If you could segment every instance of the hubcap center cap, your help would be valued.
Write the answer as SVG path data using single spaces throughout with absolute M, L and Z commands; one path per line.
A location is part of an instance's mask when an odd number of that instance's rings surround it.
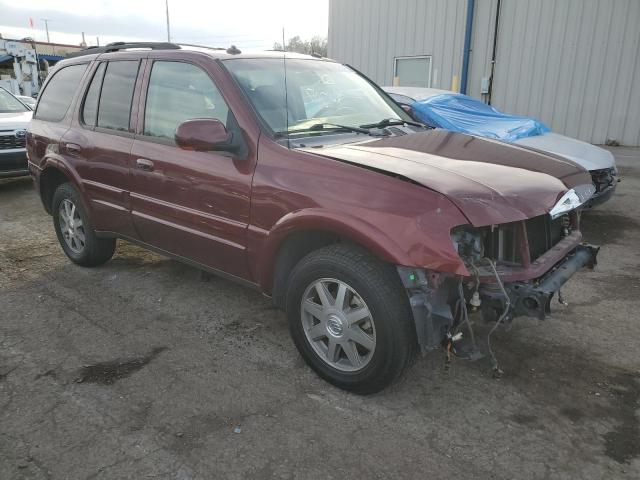
M 335 315 L 331 315 L 327 321 L 327 329 L 328 333 L 335 337 L 341 337 L 344 332 L 344 327 L 342 319 Z

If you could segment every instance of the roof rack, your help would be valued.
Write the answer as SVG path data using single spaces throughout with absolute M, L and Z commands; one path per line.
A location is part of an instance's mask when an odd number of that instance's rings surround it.
M 74 52 L 67 55 L 67 58 L 70 58 L 94 54 L 113 52 L 128 49 L 140 49 L 163 50 L 173 50 L 182 48 L 178 44 L 166 42 L 113 42 L 101 47 L 92 46 L 77 52 Z

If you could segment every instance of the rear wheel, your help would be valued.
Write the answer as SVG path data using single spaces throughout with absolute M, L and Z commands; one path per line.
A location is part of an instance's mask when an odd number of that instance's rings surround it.
M 76 264 L 87 267 L 97 266 L 106 263 L 115 253 L 116 240 L 112 238 L 98 238 L 91 227 L 87 211 L 78 192 L 70 183 L 63 183 L 56 190 L 53 197 L 53 206 L 52 210 L 55 230 L 60 244 L 67 256 Z
M 287 312 L 291 334 L 298 349 L 307 363 L 324 379 L 341 388 L 363 394 L 377 392 L 391 383 L 404 372 L 414 355 L 416 342 L 408 300 L 394 268 L 379 261 L 367 252 L 357 247 L 337 244 L 315 251 L 303 259 L 294 269 L 289 279 L 287 298 Z

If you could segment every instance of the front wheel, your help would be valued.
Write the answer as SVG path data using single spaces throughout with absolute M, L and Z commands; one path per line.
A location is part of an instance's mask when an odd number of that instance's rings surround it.
M 407 296 L 393 267 L 379 261 L 367 252 L 354 246 L 337 244 L 312 252 L 295 267 L 289 279 L 287 298 L 287 312 L 291 334 L 295 344 L 305 360 L 322 378 L 343 389 L 365 394 L 380 391 L 400 376 L 410 363 L 416 349 L 415 335 Z
M 64 183 L 57 188 L 54 194 L 52 211 L 55 230 L 60 244 L 66 255 L 76 264 L 87 267 L 97 266 L 105 263 L 114 255 L 116 244 L 116 240 L 112 238 L 98 238 L 91 227 L 89 217 L 80 195 L 70 183 Z

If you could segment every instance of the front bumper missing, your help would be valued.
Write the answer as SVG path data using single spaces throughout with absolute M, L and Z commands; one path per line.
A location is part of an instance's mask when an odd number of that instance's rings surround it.
M 592 269 L 597 264 L 597 255 L 600 247 L 587 244 L 582 244 L 575 248 L 548 272 L 540 278 L 530 282 L 508 282 L 503 285 L 509 296 L 511 305 L 507 316 L 508 320 L 522 315 L 544 319 L 550 312 L 550 303 L 554 295 L 576 272 L 585 267 Z M 483 316 L 488 320 L 497 319 L 504 309 L 504 297 L 497 284 L 481 284 L 480 292 L 483 299 Z
M 458 290 L 461 279 L 455 275 L 409 267 L 397 266 L 397 271 L 407 293 L 415 324 L 417 340 L 423 354 L 442 345 L 453 328 L 459 324 L 460 318 L 455 313 L 453 307 L 458 297 Z M 544 274 L 535 280 L 503 282 L 510 301 L 509 310 L 504 320 L 507 322 L 518 316 L 528 316 L 543 319 L 550 313 L 550 302 L 554 295 L 576 272 L 584 267 L 591 268 L 595 267 L 599 247 L 582 243 L 574 248 Z M 504 312 L 506 300 L 498 284 L 487 280 L 481 280 L 479 288 L 482 315 L 486 321 L 497 320 Z

